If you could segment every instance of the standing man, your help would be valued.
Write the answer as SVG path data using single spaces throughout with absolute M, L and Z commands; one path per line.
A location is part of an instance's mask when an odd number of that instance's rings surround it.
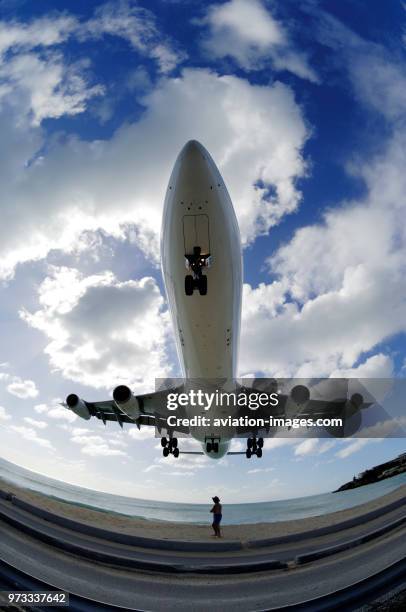
M 221 537 L 220 524 L 222 517 L 222 506 L 220 500 L 218 496 L 214 496 L 212 499 L 214 504 L 210 512 L 213 513 L 213 521 L 212 525 L 214 532 L 214 537 Z

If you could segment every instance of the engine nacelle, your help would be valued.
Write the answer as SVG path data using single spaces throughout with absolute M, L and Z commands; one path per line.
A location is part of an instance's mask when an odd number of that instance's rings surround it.
M 309 401 L 310 397 L 310 392 L 308 388 L 304 385 L 297 385 L 290 391 L 290 397 L 293 402 L 297 405 L 301 406 L 305 404 Z
M 91 416 L 85 402 L 75 394 L 69 394 L 66 399 L 66 404 L 70 410 L 80 417 L 86 420 L 90 420 Z
M 351 404 L 357 408 L 358 409 L 362 408 L 364 403 L 364 399 L 362 395 L 359 393 L 355 393 L 351 396 L 350 400 Z
M 132 392 L 130 388 L 125 385 L 119 385 L 114 389 L 113 394 L 113 398 L 118 408 L 127 415 L 131 419 L 135 420 L 139 417 L 141 412 L 140 410 L 139 403 L 137 399 Z

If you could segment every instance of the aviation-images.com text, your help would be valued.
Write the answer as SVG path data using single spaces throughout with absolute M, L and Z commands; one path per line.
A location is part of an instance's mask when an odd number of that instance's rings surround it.
M 216 416 L 212 418 L 207 415 L 195 415 L 191 417 L 178 417 L 174 415 L 167 417 L 167 424 L 169 428 L 176 427 L 235 427 L 239 428 L 250 427 L 257 428 L 284 427 L 296 429 L 301 427 L 342 426 L 342 418 L 320 418 L 316 419 L 299 417 L 291 418 L 282 415 L 274 416 L 274 415 L 255 417 L 255 411 L 260 408 L 277 407 L 280 401 L 278 393 L 252 392 L 248 394 L 244 392 L 206 392 L 192 389 L 187 392 L 177 393 L 168 393 L 167 398 L 167 409 L 173 411 L 180 407 L 198 407 L 208 411 L 212 408 L 225 407 L 232 409 L 246 407 L 254 411 L 251 417 L 246 415 L 240 416 Z

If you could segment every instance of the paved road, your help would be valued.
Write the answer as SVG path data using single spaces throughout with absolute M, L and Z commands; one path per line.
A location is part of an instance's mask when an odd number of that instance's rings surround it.
M 102 565 L 72 556 L 36 540 L 7 525 L 0 523 L 0 558 L 15 567 L 58 588 L 111 605 L 117 605 L 131 609 L 154 611 L 190 610 L 241 611 L 268 610 L 314 598 L 347 586 L 365 578 L 404 558 L 405 554 L 405 530 L 400 528 L 369 543 L 303 567 L 233 576 L 171 575 L 148 572 L 122 570 Z

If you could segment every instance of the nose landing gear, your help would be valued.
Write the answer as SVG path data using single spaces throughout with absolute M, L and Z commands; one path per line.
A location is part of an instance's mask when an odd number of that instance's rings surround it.
M 210 438 L 206 439 L 206 449 L 207 453 L 218 453 L 219 449 L 219 439 L 213 438 Z
M 252 458 L 250 457 L 255 454 L 258 458 L 262 458 L 262 450 L 264 443 L 264 442 L 263 438 L 258 438 L 258 440 L 255 436 L 247 439 L 247 444 L 246 455 L 247 459 L 248 459 Z
M 207 295 L 207 276 L 203 275 L 202 268 L 210 266 L 210 254 L 201 255 L 201 247 L 194 247 L 192 255 L 186 255 L 186 267 L 191 270 L 193 274 L 186 275 L 185 280 L 185 295 L 192 295 L 195 289 L 199 290 L 200 295 Z
M 168 457 L 171 453 L 176 459 L 179 455 L 178 441 L 177 438 L 170 438 L 162 437 L 161 440 L 161 445 L 163 449 L 163 457 Z

